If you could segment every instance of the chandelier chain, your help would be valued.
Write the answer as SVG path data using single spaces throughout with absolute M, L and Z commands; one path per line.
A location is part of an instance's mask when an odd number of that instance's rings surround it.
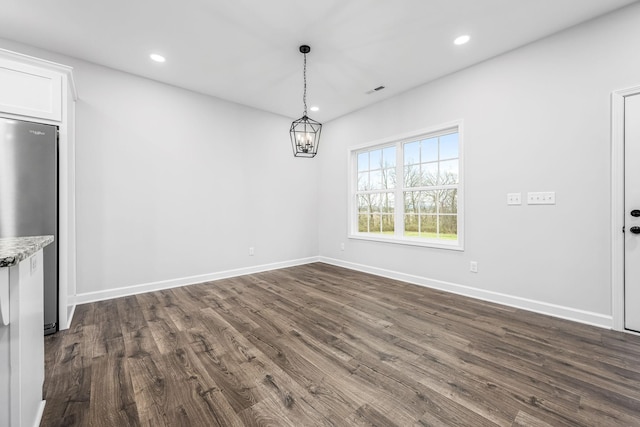
M 307 64 L 307 55 L 305 52 L 304 57 L 303 78 L 304 87 L 303 94 L 304 114 L 304 116 L 307 116 L 307 102 L 306 102 L 307 84 L 306 72 Z

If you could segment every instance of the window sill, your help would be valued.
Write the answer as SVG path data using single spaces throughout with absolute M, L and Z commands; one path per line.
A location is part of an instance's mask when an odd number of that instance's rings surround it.
M 361 240 L 385 243 L 396 244 L 410 246 L 415 246 L 456 251 L 464 251 L 463 245 L 459 240 L 454 243 L 444 243 L 433 240 L 422 240 L 407 238 L 388 237 L 362 234 L 348 234 L 349 239 Z

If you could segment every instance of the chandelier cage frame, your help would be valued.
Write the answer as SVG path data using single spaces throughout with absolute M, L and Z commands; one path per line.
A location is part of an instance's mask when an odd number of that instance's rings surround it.
M 307 104 L 306 100 L 307 88 L 306 67 L 307 69 L 307 59 L 306 55 L 311 51 L 309 45 L 301 45 L 298 50 L 304 55 L 303 70 L 303 101 L 304 111 L 302 117 L 292 122 L 290 129 L 290 136 L 294 157 L 300 157 L 313 158 L 317 154 L 319 146 L 322 127 L 322 124 L 308 117 L 307 112 Z

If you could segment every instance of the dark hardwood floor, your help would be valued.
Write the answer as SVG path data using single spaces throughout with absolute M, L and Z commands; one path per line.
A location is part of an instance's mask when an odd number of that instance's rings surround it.
M 319 263 L 78 306 L 71 329 L 46 338 L 45 411 L 42 426 L 456 426 L 640 426 L 640 338 L 437 291 Z

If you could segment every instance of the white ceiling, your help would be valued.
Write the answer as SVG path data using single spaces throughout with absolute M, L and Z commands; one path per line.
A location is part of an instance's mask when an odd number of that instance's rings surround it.
M 308 57 L 308 105 L 319 105 L 321 111 L 308 114 L 318 121 L 327 121 L 613 10 L 633 3 L 637 0 L 238 0 L 3 0 L 0 9 L 0 37 L 71 56 L 231 101 L 294 118 L 302 115 L 302 55 L 298 50 L 299 44 L 309 44 L 312 50 Z M 463 33 L 473 37 L 466 46 L 454 46 L 452 40 Z M 168 60 L 163 65 L 148 60 L 151 52 L 163 54 Z M 370 94 L 366 92 L 382 84 L 386 89 Z

